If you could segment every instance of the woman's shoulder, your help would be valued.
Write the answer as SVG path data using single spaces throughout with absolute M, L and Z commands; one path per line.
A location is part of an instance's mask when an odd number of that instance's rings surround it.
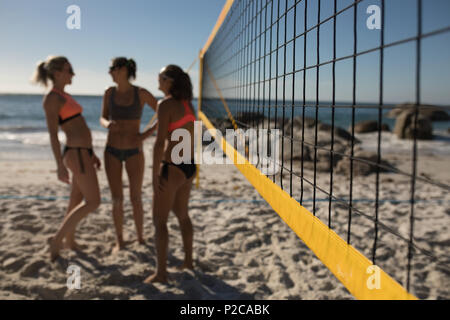
M 161 99 L 158 101 L 158 105 L 163 105 L 163 104 L 168 106 L 172 105 L 176 105 L 179 104 L 179 101 L 174 98 L 170 96 L 169 97 L 165 97 Z
M 64 104 L 66 100 L 67 99 L 60 94 L 54 91 L 49 91 L 43 98 L 43 106 L 45 107 L 58 106 Z
M 141 96 L 139 97 L 145 97 L 147 95 L 151 95 L 151 93 L 146 89 L 142 87 L 136 86 L 133 87 L 139 92 L 137 93 Z
M 103 94 L 107 95 L 111 93 L 111 92 L 115 90 L 115 86 L 111 86 L 105 89 L 105 93 Z
M 66 102 L 66 99 L 59 94 L 51 91 L 45 95 L 43 100 L 42 103 L 42 107 L 49 112 L 59 112 L 59 111 Z
M 180 101 L 178 101 L 172 97 L 164 97 L 158 101 L 157 109 L 159 114 L 170 114 L 176 109 L 179 102 Z

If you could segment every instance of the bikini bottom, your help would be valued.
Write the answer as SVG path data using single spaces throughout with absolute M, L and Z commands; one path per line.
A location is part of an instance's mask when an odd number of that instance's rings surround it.
M 140 151 L 139 148 L 129 149 L 118 149 L 107 145 L 105 151 L 109 153 L 115 157 L 120 161 L 125 161 L 132 156 L 139 154 Z
M 77 150 L 79 163 L 80 164 L 81 172 L 82 173 L 84 174 L 85 173 L 85 169 L 82 158 L 81 154 L 81 150 L 83 149 L 87 150 L 91 158 L 93 155 L 93 149 L 91 148 L 79 147 L 75 147 L 65 146 L 63 152 L 63 157 L 64 157 L 67 151 L 72 149 Z
M 178 164 L 170 163 L 172 162 L 163 161 L 162 173 L 162 177 L 166 179 L 167 181 L 168 177 L 168 165 L 172 165 L 176 167 L 182 171 L 185 175 L 186 179 L 190 179 L 196 172 L 196 165 L 194 162 L 194 158 L 193 160 L 192 158 L 191 163 L 187 164 L 183 163 Z

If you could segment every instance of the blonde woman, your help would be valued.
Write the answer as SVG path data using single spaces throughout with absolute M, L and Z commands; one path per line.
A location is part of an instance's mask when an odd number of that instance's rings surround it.
M 100 169 L 100 161 L 93 152 L 91 132 L 82 114 L 83 109 L 65 90 L 66 86 L 71 84 L 75 74 L 71 65 L 66 57 L 56 56 L 39 63 L 34 78 L 34 82 L 47 86 L 49 79 L 53 88 L 44 96 L 43 103 L 51 145 L 57 167 L 57 176 L 60 181 L 71 185 L 71 191 L 69 203 L 65 217 L 58 231 L 50 240 L 50 257 L 53 262 L 59 255 L 65 238 L 66 247 L 74 250 L 78 249 L 75 239 L 75 233 L 78 223 L 91 212 L 95 211 L 100 203 L 100 193 L 96 169 Z M 62 153 L 58 133 L 60 127 L 66 136 L 66 144 Z M 70 180 L 69 170 L 73 174 Z

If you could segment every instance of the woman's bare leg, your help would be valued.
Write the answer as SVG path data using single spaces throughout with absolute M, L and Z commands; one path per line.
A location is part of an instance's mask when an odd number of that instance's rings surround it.
M 65 158 L 66 166 L 72 171 L 73 177 L 82 193 L 85 200 L 84 204 L 75 208 L 65 217 L 61 226 L 57 233 L 52 239 L 50 243 L 50 252 L 51 260 L 53 261 L 58 257 L 62 244 L 63 238 L 70 234 L 74 233 L 79 222 L 89 213 L 96 210 L 100 203 L 100 194 L 97 174 L 89 155 L 85 149 L 81 151 L 82 160 L 84 164 L 85 173 L 81 173 L 81 170 L 78 157 L 76 150 L 69 150 L 66 154 Z
M 145 162 L 144 155 L 141 151 L 140 153 L 131 157 L 127 160 L 125 165 L 129 180 L 130 190 L 130 199 L 132 204 L 133 210 L 133 215 L 137 233 L 137 238 L 138 242 L 142 244 L 144 243 L 143 232 L 143 216 L 142 193 L 142 187 L 144 174 Z
M 168 170 L 168 180 L 164 180 L 166 184 L 164 192 L 159 193 L 159 197 L 153 194 L 153 220 L 155 228 L 155 240 L 157 255 L 157 269 L 154 274 L 145 279 L 144 283 L 159 282 L 167 282 L 167 261 L 168 239 L 168 235 L 167 222 L 169 213 L 173 206 L 176 192 L 180 185 L 186 180 L 183 173 L 180 170 L 169 165 Z
M 83 195 L 77 184 L 75 179 L 72 179 L 72 185 L 69 203 L 65 216 L 67 216 L 70 212 L 81 204 L 83 200 Z M 79 246 L 78 245 L 75 241 L 75 231 L 77 230 L 73 230 L 73 232 L 68 233 L 65 238 L 65 247 L 68 249 L 75 250 L 79 250 Z
M 178 219 L 181 231 L 183 243 L 185 254 L 185 258 L 183 263 L 180 267 L 180 269 L 193 269 L 193 228 L 191 220 L 188 214 L 188 204 L 191 190 L 192 186 L 192 182 L 195 176 L 193 176 L 181 186 L 176 193 L 173 208 L 173 210 Z
M 123 237 L 123 223 L 124 219 L 123 204 L 123 195 L 122 172 L 123 169 L 122 162 L 108 152 L 104 151 L 104 156 L 105 168 L 111 192 L 113 208 L 113 219 L 116 232 L 116 244 L 113 250 L 113 253 L 117 252 L 125 247 L 125 243 Z

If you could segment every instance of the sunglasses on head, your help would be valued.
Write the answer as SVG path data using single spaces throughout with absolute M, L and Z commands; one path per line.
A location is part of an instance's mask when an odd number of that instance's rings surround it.
M 173 79 L 163 74 L 160 74 L 161 79 L 165 81 L 168 80 L 173 80 Z

